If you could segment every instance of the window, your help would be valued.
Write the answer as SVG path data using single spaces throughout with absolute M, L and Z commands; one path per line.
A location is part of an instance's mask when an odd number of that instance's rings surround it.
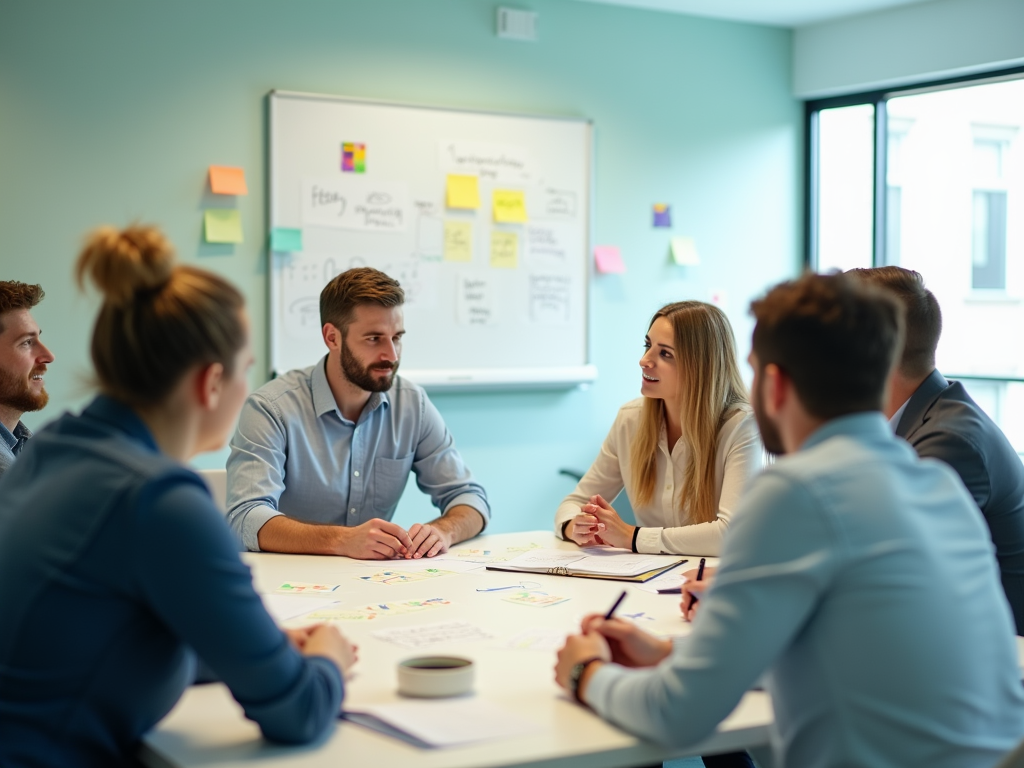
M 1024 147 L 1018 137 L 1024 124 L 1024 67 L 997 76 L 808 103 L 808 265 L 818 270 L 892 264 L 919 271 L 943 308 L 944 328 L 938 351 L 938 366 L 949 378 L 961 378 L 1024 456 L 1024 275 Z

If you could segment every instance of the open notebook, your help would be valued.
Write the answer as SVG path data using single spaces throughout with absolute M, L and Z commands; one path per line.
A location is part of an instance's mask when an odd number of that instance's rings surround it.
M 644 582 L 686 562 L 685 558 L 672 555 L 635 554 L 627 550 L 607 547 L 588 547 L 573 551 L 554 549 L 535 549 L 499 564 L 485 566 L 490 570 L 524 572 L 638 582 Z

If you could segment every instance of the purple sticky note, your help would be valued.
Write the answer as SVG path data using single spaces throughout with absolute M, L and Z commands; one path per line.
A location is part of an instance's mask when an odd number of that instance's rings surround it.
M 672 228 L 671 213 L 671 207 L 667 204 L 653 204 L 653 227 L 658 228 Z
M 621 273 L 625 272 L 626 268 L 621 256 L 619 248 L 614 246 L 596 246 L 594 249 L 594 255 L 597 271 L 604 274 Z

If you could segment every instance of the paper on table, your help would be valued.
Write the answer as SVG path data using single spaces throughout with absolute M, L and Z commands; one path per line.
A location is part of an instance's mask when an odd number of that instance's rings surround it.
M 316 610 L 335 604 L 337 600 L 337 596 L 328 598 L 297 595 L 268 594 L 270 595 L 260 595 L 264 605 L 269 614 L 279 623 L 295 618 Z
M 479 208 L 480 202 L 479 198 L 478 177 L 470 175 L 450 174 L 447 178 L 447 186 L 446 203 L 448 208 L 474 210 Z
M 409 583 L 450 575 L 456 575 L 456 571 L 422 567 L 415 570 L 386 568 L 367 575 L 356 575 L 355 578 L 368 583 L 375 583 L 391 585 Z
M 626 273 L 626 268 L 621 256 L 619 248 L 614 246 L 596 246 L 594 249 L 594 255 L 597 271 L 604 274 L 621 273 Z
M 332 593 L 340 590 L 340 585 L 335 585 L 319 583 L 311 583 L 295 581 L 289 581 L 281 584 L 276 591 L 281 594 L 326 593 Z
M 210 165 L 209 170 L 209 175 L 211 190 L 214 194 L 237 195 L 247 195 L 247 187 L 243 169 L 238 167 L 229 167 Z
M 407 647 L 416 649 L 444 644 L 478 641 L 493 638 L 492 634 L 473 624 L 461 621 L 452 621 L 383 630 L 372 633 L 375 638 Z
M 414 571 L 432 568 L 437 568 L 447 572 L 464 573 L 482 568 L 482 563 L 469 561 L 465 559 L 448 559 L 441 556 L 432 558 L 408 559 L 400 559 L 390 560 L 383 563 L 379 561 L 356 561 L 358 565 L 369 568 L 391 570 Z
M 544 594 L 529 590 L 521 590 L 510 594 L 506 594 L 502 599 L 508 602 L 535 607 L 546 607 L 559 604 L 567 601 L 571 598 L 561 596 Z
M 204 216 L 205 240 L 209 243 L 243 243 L 243 235 L 239 209 L 206 209 Z
M 414 737 L 431 746 L 438 747 L 449 747 L 477 741 L 507 739 L 541 730 L 539 725 L 493 703 L 474 696 L 447 701 L 408 701 L 386 704 L 369 705 L 362 708 L 362 713 L 372 715 L 387 724 Z M 362 719 L 352 719 L 368 727 L 374 726 Z
M 545 627 L 536 627 L 521 631 L 502 643 L 500 647 L 515 650 L 556 651 L 565 643 L 567 632 Z

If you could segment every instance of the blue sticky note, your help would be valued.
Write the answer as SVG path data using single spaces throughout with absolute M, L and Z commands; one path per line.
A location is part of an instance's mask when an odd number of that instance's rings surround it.
M 302 229 L 286 228 L 278 227 L 271 230 L 270 247 L 272 251 L 281 252 L 300 252 L 303 250 L 302 241 Z
M 672 228 L 671 208 L 668 204 L 653 204 L 653 227 L 658 228 Z

